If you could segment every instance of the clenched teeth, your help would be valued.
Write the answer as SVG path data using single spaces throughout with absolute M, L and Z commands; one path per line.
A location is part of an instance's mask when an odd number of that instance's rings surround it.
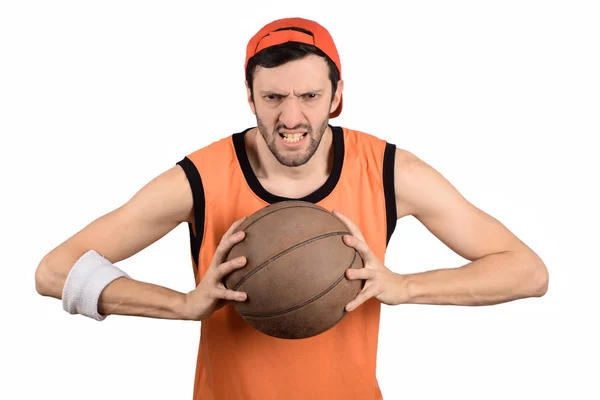
M 300 141 L 304 135 L 303 133 L 297 133 L 293 134 L 282 134 L 283 138 L 286 142 L 294 143 Z

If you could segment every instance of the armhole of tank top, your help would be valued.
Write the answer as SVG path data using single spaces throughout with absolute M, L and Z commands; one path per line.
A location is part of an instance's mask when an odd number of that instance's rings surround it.
M 192 161 L 187 156 L 176 164 L 181 166 L 185 173 L 191 187 L 193 199 L 194 224 L 196 229 L 196 233 L 195 236 L 192 224 L 188 223 L 188 226 L 192 256 L 196 267 L 199 268 L 199 258 L 200 250 L 204 234 L 205 204 L 205 193 L 200 173 Z
M 397 212 L 395 196 L 395 188 L 394 175 L 395 161 L 396 145 L 386 142 L 383 163 L 383 182 L 385 202 L 386 212 L 386 246 L 388 245 L 396 226 L 397 218 Z

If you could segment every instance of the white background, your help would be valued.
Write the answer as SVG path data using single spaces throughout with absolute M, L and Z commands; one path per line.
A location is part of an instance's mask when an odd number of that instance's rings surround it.
M 191 399 L 200 323 L 111 316 L 102 323 L 64 313 L 58 300 L 38 296 L 34 287 L 34 271 L 43 256 L 86 224 L 128 200 L 141 186 L 194 150 L 255 123 L 245 100 L 243 67 L 246 42 L 262 25 L 280 17 L 299 16 L 316 20 L 328 28 L 338 44 L 345 83 L 344 112 L 331 123 L 370 132 L 418 155 L 446 176 L 469 200 L 501 221 L 540 255 L 551 273 L 547 296 L 483 308 L 411 305 L 383 308 L 377 373 L 385 399 L 599 399 L 600 389 L 591 380 L 598 377 L 598 271 L 599 213 L 597 144 L 600 131 L 600 14 L 594 1 L 441 1 L 395 2 L 394 8 L 381 0 L 358 3 L 310 1 L 288 3 L 280 1 L 223 2 L 89 1 L 14 1 L 0 4 L 0 140 L 2 270 L 0 352 L 1 399 Z M 166 237 L 119 266 L 136 278 L 185 292 L 193 288 L 186 226 L 181 225 Z M 460 266 L 465 263 L 411 217 L 399 221 L 385 261 L 390 269 L 402 273 Z

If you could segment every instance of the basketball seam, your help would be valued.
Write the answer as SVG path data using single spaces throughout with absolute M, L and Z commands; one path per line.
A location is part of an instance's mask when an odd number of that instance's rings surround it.
M 323 239 L 330 237 L 343 235 L 350 234 L 350 232 L 344 231 L 340 231 L 336 232 L 332 232 L 311 238 L 297 244 L 285 250 L 266 260 L 255 268 L 242 278 L 232 290 L 238 290 L 242 285 L 246 281 L 252 276 L 262 269 L 267 265 L 272 262 L 297 249 L 307 244 Z
M 250 223 L 244 228 L 241 230 L 245 231 L 254 224 L 267 216 L 280 211 L 293 208 L 305 208 L 327 213 L 328 214 L 336 218 L 340 222 L 344 225 L 343 221 L 340 220 L 340 218 L 319 206 L 313 205 L 311 206 L 299 204 L 294 204 L 296 205 L 291 205 L 282 207 L 266 213 Z M 226 253 L 225 259 L 229 258 L 230 252 L 231 254 L 232 248 Z M 239 287 L 239 285 L 235 288 Z
M 322 297 L 326 294 L 332 290 L 344 279 L 345 275 L 345 271 L 352 266 L 356 259 L 357 253 L 356 250 L 352 259 L 348 266 L 345 269 L 343 274 L 330 286 L 320 293 L 305 301 L 304 302 L 284 310 L 272 313 L 266 314 L 239 313 L 242 317 L 262 318 L 268 318 L 282 315 L 296 310 L 301 308 Z

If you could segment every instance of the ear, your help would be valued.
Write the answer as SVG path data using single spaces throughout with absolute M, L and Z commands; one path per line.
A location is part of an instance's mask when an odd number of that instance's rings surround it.
M 247 100 L 252 112 L 252 113 L 256 115 L 256 112 L 254 103 L 252 100 L 251 91 L 248 85 L 248 81 L 245 81 L 245 85 L 247 90 Z
M 338 108 L 342 95 L 344 83 L 344 81 L 339 79 L 337 87 L 336 92 L 333 97 L 330 109 L 330 113 L 332 113 Z

